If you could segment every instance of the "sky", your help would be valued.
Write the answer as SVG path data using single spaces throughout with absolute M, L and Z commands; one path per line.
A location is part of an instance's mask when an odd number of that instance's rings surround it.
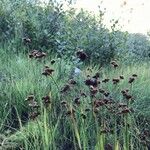
M 106 8 L 105 18 L 104 22 L 109 28 L 110 24 L 110 20 L 114 19 L 118 19 L 120 20 L 119 23 L 122 27 L 121 31 L 127 31 L 131 33 L 141 33 L 146 34 L 149 30 L 150 32 L 150 0 L 103 0 L 102 4 L 101 1 L 102 0 L 76 0 L 76 3 L 74 7 L 75 7 L 78 9 L 83 8 L 89 11 L 96 13 L 98 12 L 98 6 L 99 4 L 102 10 L 105 8 Z

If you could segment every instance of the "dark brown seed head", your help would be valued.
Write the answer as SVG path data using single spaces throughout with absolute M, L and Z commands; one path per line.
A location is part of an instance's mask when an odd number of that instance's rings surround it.
M 118 106 L 119 108 L 126 107 L 127 107 L 127 104 L 121 103 L 119 103 Z
M 50 100 L 50 96 L 44 96 L 46 97 L 42 97 L 43 102 L 45 106 L 48 106 L 51 102 Z
M 130 94 L 126 93 L 123 95 L 127 100 L 130 100 L 132 97 Z
M 85 80 L 85 84 L 88 86 L 90 86 L 97 87 L 98 85 L 98 81 L 97 80 L 93 78 L 94 79 L 89 79 Z
M 67 101 L 61 101 L 61 105 L 66 105 L 67 103 Z
M 107 83 L 110 79 L 106 78 L 107 79 L 102 80 L 103 83 Z
M 40 112 L 33 112 L 29 114 L 29 118 L 34 120 L 35 119 L 40 115 Z
M 130 84 L 134 82 L 135 78 L 134 77 L 130 77 L 128 83 L 130 83 Z
M 103 92 L 104 96 L 108 97 L 110 94 L 109 92 L 105 92 L 104 94 Z
M 118 114 L 125 114 L 130 113 L 130 109 L 126 107 L 127 108 L 122 109 Z
M 35 96 L 34 95 L 30 95 L 24 100 L 27 101 L 31 101 L 35 99 Z
M 52 69 L 51 69 L 47 66 L 46 65 L 42 74 L 43 75 L 48 76 L 53 75 L 51 74 L 55 71 Z
M 100 76 L 99 72 L 97 72 L 93 77 L 93 78 L 98 79 Z
M 98 89 L 96 87 L 90 86 L 90 91 L 92 95 L 95 95 L 98 91 Z
M 90 111 L 91 109 L 90 108 L 86 108 L 85 111 L 86 112 Z
M 74 99 L 74 103 L 78 105 L 80 104 L 80 98 L 78 97 Z
M 31 39 L 29 38 L 23 38 L 23 42 L 26 43 L 31 43 Z
M 112 80 L 113 84 L 118 84 L 120 80 L 121 79 L 115 78 L 113 79 Z
M 98 108 L 94 108 L 93 111 L 96 115 L 97 114 L 99 113 L 99 109 Z
M 69 85 L 70 84 L 74 85 L 78 83 L 74 80 L 72 79 L 70 79 L 69 81 Z
M 138 75 L 136 74 L 131 75 L 134 77 L 138 77 Z
M 83 119 L 86 119 L 86 115 L 82 113 L 81 116 Z
M 69 110 L 66 112 L 66 115 L 74 115 L 75 111 L 73 108 Z
M 81 96 L 86 97 L 87 97 L 86 93 L 82 92 L 81 91 Z
M 69 89 L 70 91 L 70 86 L 71 85 L 67 84 L 62 88 L 61 92 L 64 93 L 68 91 Z
M 105 94 L 105 90 L 103 89 L 99 89 L 99 92 L 103 94 L 104 92 Z
M 109 144 L 106 144 L 104 149 L 107 150 L 113 150 L 113 146 L 112 145 L 108 143 Z
M 37 102 L 33 100 L 33 102 L 32 100 L 29 104 L 29 107 L 35 108 L 39 108 L 40 107 Z
M 53 65 L 56 61 L 55 60 L 51 60 L 51 64 Z
M 86 53 L 81 50 L 79 51 L 77 51 L 76 54 L 78 58 L 82 61 L 86 60 L 87 58 L 88 57 Z
M 122 75 L 120 75 L 120 79 L 124 79 L 124 76 Z
M 119 66 L 116 61 L 112 61 L 111 64 L 114 68 L 120 67 Z

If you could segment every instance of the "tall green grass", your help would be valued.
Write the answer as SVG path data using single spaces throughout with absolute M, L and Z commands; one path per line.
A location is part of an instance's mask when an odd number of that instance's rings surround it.
M 75 67 L 73 63 L 69 61 L 50 56 L 44 59 L 40 60 L 29 59 L 27 54 L 20 53 L 19 56 L 13 53 L 8 55 L 7 50 L 0 49 L 1 56 L 0 63 L 0 87 L 1 91 L 0 96 L 0 118 L 1 144 L 0 149 L 6 149 L 11 148 L 13 149 L 22 148 L 26 150 L 32 150 L 30 149 L 38 150 L 42 149 L 47 150 L 51 150 L 77 149 L 102 150 L 109 146 L 117 150 L 121 149 L 126 150 L 139 149 L 144 150 L 149 148 L 140 142 L 139 136 L 144 129 L 149 127 L 149 111 L 150 104 L 149 100 L 150 94 L 150 81 L 149 62 L 138 63 L 130 65 L 126 65 L 122 62 L 120 62 L 119 67 L 114 70 L 110 65 L 99 69 L 99 66 L 82 66 L 82 71 L 80 75 L 75 77 L 77 84 L 72 87 L 68 93 L 62 95 L 60 91 L 68 81 L 73 68 Z M 109 82 L 105 84 L 101 84 L 100 86 L 112 93 L 112 97 L 119 102 L 126 102 L 123 98 L 120 92 L 123 89 L 128 88 L 134 99 L 129 105 L 134 109 L 133 113 L 123 115 L 119 117 L 112 113 L 110 113 L 103 105 L 97 113 L 92 110 L 91 101 L 93 104 L 93 98 L 90 96 L 88 87 L 84 83 L 87 75 L 93 75 L 97 72 L 100 72 L 100 80 L 107 78 L 111 78 Z M 29 120 L 28 115 L 31 110 L 30 109 L 25 99 L 31 93 L 35 95 L 37 101 L 40 106 L 41 115 L 34 120 Z M 46 77 L 41 75 L 44 65 L 48 65 L 55 70 L 52 77 Z M 42 103 L 41 97 L 46 95 L 51 95 L 51 103 L 49 107 L 45 108 Z M 79 96 L 80 91 L 85 92 L 88 97 L 81 97 L 81 104 L 77 107 L 74 106 L 74 98 Z M 119 76 L 119 75 L 123 75 L 125 79 L 120 82 L 117 86 L 112 84 L 111 80 Z M 139 76 L 131 86 L 128 82 L 128 79 L 134 72 Z M 76 109 L 75 118 L 71 112 L 71 116 L 66 116 L 66 113 L 73 108 Z M 109 125 L 113 129 L 112 133 L 105 133 L 103 130 Z M 68 104 L 67 108 L 60 104 L 61 101 L 66 101 Z M 50 60 L 56 59 L 56 64 L 51 65 Z M 85 108 L 90 108 L 90 112 L 85 112 Z

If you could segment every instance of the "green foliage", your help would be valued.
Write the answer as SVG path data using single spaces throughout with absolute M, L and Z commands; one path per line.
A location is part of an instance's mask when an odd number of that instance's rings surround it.
M 116 50 L 123 41 L 118 38 L 117 40 L 118 34 L 116 31 L 116 27 L 117 21 L 113 23 L 111 32 L 107 29 L 105 27 L 103 23 L 103 18 L 105 13 L 100 10 L 98 15 L 90 14 L 89 12 L 82 10 L 78 11 L 71 7 L 71 4 L 68 3 L 68 9 L 64 10 L 63 4 L 57 3 L 51 0 L 48 5 L 42 6 L 38 3 L 34 3 L 29 1 L 24 0 L 18 1 L 8 1 L 1 2 L 1 20 L 0 24 L 1 28 L 1 33 L 0 37 L 3 42 L 11 45 L 15 51 L 19 51 L 23 46 L 22 38 L 26 37 L 31 39 L 32 43 L 23 45 L 27 47 L 26 48 L 26 52 L 32 49 L 43 49 L 50 52 L 58 55 L 67 57 L 71 58 L 77 49 L 84 49 L 90 57 L 90 60 L 101 63 L 107 63 L 114 57 L 117 52 Z M 123 36 L 123 33 L 119 35 Z

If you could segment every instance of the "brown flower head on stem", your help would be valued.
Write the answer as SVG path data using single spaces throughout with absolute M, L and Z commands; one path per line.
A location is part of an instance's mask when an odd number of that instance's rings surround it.
M 74 80 L 72 79 L 71 79 L 69 80 L 69 84 L 74 85 L 78 83 Z
M 138 77 L 138 75 L 137 74 L 133 74 L 132 77 Z
M 50 98 L 50 96 L 44 96 L 43 98 L 42 96 L 43 103 L 46 107 L 51 103 Z
M 31 94 L 32 95 L 30 95 L 24 100 L 27 101 L 31 101 L 35 99 L 35 96 Z
M 53 65 L 56 61 L 55 60 L 51 60 L 51 64 Z
M 103 149 L 108 150 L 113 150 L 113 146 L 112 145 L 108 143 L 109 144 L 105 144 L 105 148 Z
M 81 117 L 84 119 L 86 119 L 86 115 L 83 113 L 82 112 Z
M 71 85 L 67 84 L 62 88 L 61 92 L 64 93 L 68 91 L 69 89 L 70 91 L 70 86 Z
M 22 39 L 24 43 L 31 43 L 31 39 L 26 37 L 25 37 Z
M 40 107 L 37 102 L 33 100 L 33 102 L 32 100 L 29 104 L 29 107 L 35 108 L 39 108 Z
M 93 79 L 89 79 L 85 80 L 85 84 L 88 86 L 90 86 L 97 87 L 98 85 L 98 81 L 96 79 L 92 78 Z
M 80 98 L 78 97 L 74 99 L 74 103 L 78 105 L 81 103 L 80 100 Z
M 113 78 L 115 79 L 112 79 L 113 84 L 118 84 L 120 81 L 121 80 L 117 78 Z
M 122 109 L 118 114 L 126 114 L 131 112 L 129 108 L 126 107 Z
M 99 92 L 103 94 L 104 92 L 105 94 L 105 90 L 103 89 L 99 89 Z
M 123 81 L 124 77 L 123 75 L 122 75 L 120 75 L 120 79 L 122 79 Z
M 111 65 L 115 68 L 119 67 L 119 65 L 115 62 L 117 61 L 111 61 Z
M 98 71 L 93 77 L 93 78 L 98 79 L 100 77 L 100 73 Z
M 29 118 L 33 120 L 35 120 L 40 114 L 40 112 L 33 112 L 29 114 Z
M 67 105 L 67 101 L 61 101 L 61 105 Z
M 110 93 L 105 91 L 103 94 L 103 95 L 107 97 L 111 94 Z
M 75 110 L 76 109 L 72 108 L 66 112 L 66 115 L 74 115 L 75 111 Z
M 86 97 L 87 97 L 87 94 L 83 92 L 81 92 L 81 96 Z
M 130 77 L 128 83 L 130 83 L 130 84 L 134 82 L 135 78 L 134 77 Z
M 111 79 L 107 78 L 101 81 L 104 83 L 110 82 L 108 81 Z
M 83 50 L 80 50 L 76 52 L 77 57 L 82 61 L 86 60 L 88 56 L 87 55 L 84 51 L 83 53 Z
M 90 92 L 93 96 L 94 95 L 98 92 L 98 89 L 96 87 L 90 86 Z
M 42 58 L 46 56 L 46 53 L 42 52 L 38 52 L 37 55 L 36 53 L 34 57 L 37 58 Z
M 48 66 L 45 66 L 44 71 L 43 69 L 42 75 L 49 76 L 51 76 L 54 71 L 54 70 L 49 68 Z

